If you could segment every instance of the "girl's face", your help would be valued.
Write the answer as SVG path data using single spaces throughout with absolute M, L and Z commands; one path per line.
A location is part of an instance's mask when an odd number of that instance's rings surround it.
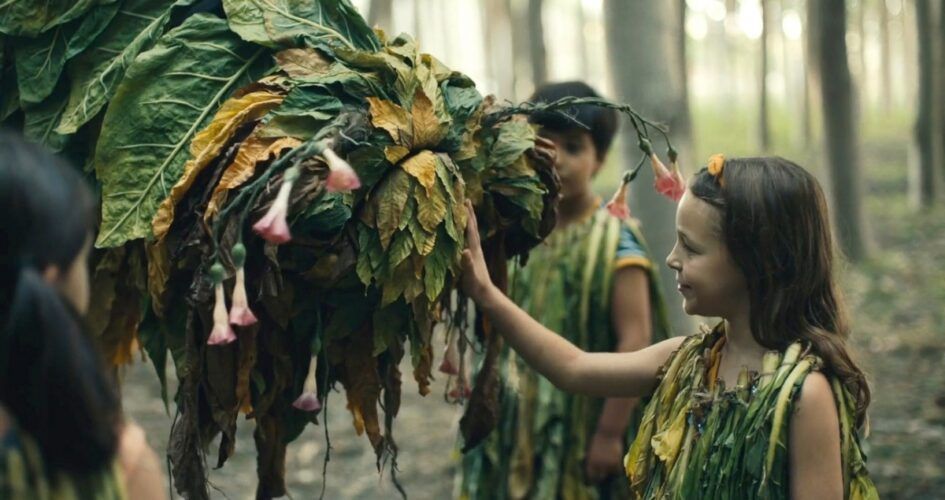
M 722 238 L 721 219 L 718 209 L 693 195 L 688 189 L 680 201 L 676 216 L 677 239 L 675 245 L 666 260 L 668 266 L 676 272 L 678 288 L 684 299 L 684 308 L 687 314 L 711 317 L 731 318 L 739 312 L 748 309 L 749 297 L 745 278 L 734 262 Z
M 539 134 L 555 143 L 557 154 L 556 167 L 562 182 L 562 198 L 568 198 L 586 191 L 594 175 L 600 167 L 602 163 L 598 160 L 596 148 L 590 134 L 580 129 L 564 132 L 555 132 L 543 129 Z
M 71 304 L 79 315 L 85 315 L 89 309 L 90 295 L 89 259 L 93 239 L 90 235 L 86 240 L 81 250 L 74 260 L 63 270 L 54 265 L 47 267 L 44 271 L 44 279 L 57 289 Z

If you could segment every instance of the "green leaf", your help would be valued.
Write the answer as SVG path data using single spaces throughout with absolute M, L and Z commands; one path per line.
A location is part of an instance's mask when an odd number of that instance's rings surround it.
M 62 151 L 68 141 L 69 136 L 56 133 L 55 128 L 66 106 L 66 98 L 62 92 L 56 92 L 39 105 L 24 107 L 24 124 L 23 129 L 24 135 L 56 152 Z
M 14 57 L 17 69 L 18 85 L 22 103 L 38 103 L 51 94 L 56 86 L 67 61 L 84 51 L 108 25 L 119 9 L 118 2 L 92 9 L 87 15 L 66 24 L 60 25 L 35 38 L 25 38 L 18 40 L 14 47 Z
M 496 139 L 490 151 L 488 162 L 493 168 L 504 167 L 512 164 L 517 160 L 529 149 L 533 147 L 536 136 L 534 130 L 527 122 L 517 121 L 508 121 L 500 125 Z
M 222 0 L 231 29 L 245 40 L 271 47 L 296 47 L 301 40 L 313 45 L 338 45 L 351 49 L 378 51 L 381 45 L 377 37 L 357 11 L 347 0 Z
M 5 0 L 0 3 L 0 33 L 17 36 L 25 36 L 34 37 L 52 28 L 78 18 L 94 7 L 114 3 L 116 0 Z
M 401 169 L 394 169 L 381 183 L 372 195 L 371 202 L 377 204 L 377 216 L 376 227 L 379 233 L 382 247 L 386 250 L 389 245 L 391 238 L 401 222 L 402 213 L 412 190 L 421 191 L 412 189 L 411 177 Z
M 297 228 L 301 233 L 324 237 L 333 235 L 342 229 L 351 216 L 351 210 L 345 202 L 343 193 L 325 193 L 306 208 L 297 221 L 293 224 L 293 228 Z
M 205 126 L 221 103 L 238 86 L 254 81 L 270 67 L 269 61 L 262 56 L 265 50 L 247 44 L 230 33 L 225 22 L 213 16 L 199 14 L 189 18 L 179 27 L 167 33 L 153 49 L 139 56 L 118 88 L 105 116 L 95 158 L 95 168 L 102 185 L 102 215 L 101 228 L 96 245 L 100 247 L 116 246 L 133 239 L 152 235 L 151 221 L 160 203 L 180 176 L 188 154 L 187 147 L 195 134 Z
M 377 356 L 387 350 L 389 346 L 402 343 L 405 337 L 406 324 L 409 316 L 409 310 L 405 302 L 401 301 L 396 301 L 386 306 L 375 310 L 373 317 L 373 328 L 374 344 L 373 355 Z
M 196 0 L 127 0 L 108 26 L 88 49 L 67 63 L 66 69 L 72 83 L 67 109 L 58 126 L 57 132 L 64 134 L 73 133 L 90 120 L 109 102 L 129 67 L 139 53 L 150 48 L 163 33 L 174 7 L 189 5 Z
M 292 89 L 279 107 L 271 112 L 271 118 L 261 131 L 262 137 L 279 137 L 288 136 L 303 139 L 311 138 L 325 123 L 338 115 L 342 108 L 342 103 L 325 88 L 321 86 L 309 85 L 301 85 Z

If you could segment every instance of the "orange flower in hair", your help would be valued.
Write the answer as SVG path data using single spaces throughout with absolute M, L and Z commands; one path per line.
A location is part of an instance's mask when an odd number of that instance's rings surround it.
M 710 157 L 707 166 L 708 173 L 716 178 L 722 174 L 724 167 L 725 159 L 724 155 L 720 154 L 715 154 Z

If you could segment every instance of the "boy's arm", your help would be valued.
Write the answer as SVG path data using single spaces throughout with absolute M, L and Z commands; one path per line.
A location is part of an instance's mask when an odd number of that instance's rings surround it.
M 652 340 L 650 299 L 649 294 L 649 276 L 646 270 L 639 266 L 626 266 L 616 270 L 611 302 L 612 320 L 617 339 L 615 352 L 631 352 L 640 350 L 649 346 Z M 636 398 L 609 398 L 605 401 L 587 452 L 586 473 L 590 481 L 597 482 L 621 469 L 625 443 L 625 434 L 632 412 L 640 400 Z

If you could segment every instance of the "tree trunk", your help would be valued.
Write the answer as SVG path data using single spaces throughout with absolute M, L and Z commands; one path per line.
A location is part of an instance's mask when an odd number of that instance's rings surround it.
M 483 33 L 484 53 L 486 73 L 490 89 L 501 99 L 509 99 L 513 97 L 514 89 L 511 19 L 511 14 L 508 8 L 508 0 L 483 0 L 480 4 L 480 16 Z
M 768 111 L 768 102 L 767 79 L 769 59 L 768 54 L 768 42 L 770 31 L 769 27 L 770 8 L 769 4 L 770 0 L 761 0 L 762 26 L 762 32 L 760 40 L 760 65 L 758 77 L 759 105 L 759 132 L 760 146 L 763 151 L 769 151 L 771 144 Z
M 939 115 L 940 150 L 939 164 L 941 168 L 939 180 L 945 179 L 945 4 L 940 4 L 939 21 L 939 64 L 935 66 L 938 68 L 938 83 L 936 86 L 939 92 L 939 103 L 938 101 Z
M 371 27 L 377 26 L 389 33 L 392 29 L 392 0 L 371 0 L 369 7 L 368 22 Z
M 682 81 L 678 34 L 684 28 L 677 25 L 681 18 L 677 13 L 680 3 L 663 1 L 655 2 L 616 0 L 604 0 L 605 30 L 613 85 L 619 101 L 631 103 L 640 112 L 670 126 L 670 134 L 684 164 L 697 165 L 692 156 L 691 138 L 683 133 L 689 112 L 685 107 L 685 88 Z M 631 209 L 641 221 L 650 245 L 651 257 L 660 270 L 661 287 L 666 293 L 671 322 L 676 332 L 682 334 L 691 332 L 692 320 L 682 311 L 680 295 L 671 291 L 677 288 L 674 273 L 661 263 L 675 242 L 674 204 L 657 194 L 652 185 L 651 177 L 645 172 L 631 187 Z M 637 139 L 632 127 L 625 123 L 622 130 L 623 155 L 621 164 L 624 170 L 635 164 L 640 155 L 636 147 Z M 657 150 L 663 147 L 657 142 Z
M 813 117 L 817 99 L 816 93 L 811 90 L 819 87 L 819 69 L 817 63 L 819 51 L 819 27 L 816 0 L 807 0 L 805 7 L 805 30 L 803 42 L 804 88 L 803 124 L 804 144 L 808 147 L 812 146 L 813 138 L 814 121 Z
M 889 11 L 887 6 L 885 0 L 880 0 L 878 5 L 880 29 L 880 63 L 881 69 L 880 84 L 881 104 L 883 112 L 888 115 L 891 110 L 891 77 L 892 73 L 890 51 L 889 16 Z
M 530 59 L 532 71 L 532 83 L 536 87 L 546 82 L 548 77 L 546 50 L 542 17 L 543 0 L 528 0 L 528 16 Z
M 934 13 L 930 0 L 915 0 L 918 56 L 918 92 L 917 113 L 914 130 L 915 138 L 915 150 L 914 161 L 910 162 L 910 200 L 915 208 L 924 208 L 933 204 L 937 196 L 937 189 L 938 166 L 941 158 L 938 120 L 940 112 L 938 104 L 938 91 L 936 87 L 936 39 L 934 25 Z
M 820 82 L 830 187 L 834 218 L 840 248 L 853 261 L 860 261 L 869 255 L 869 244 L 868 227 L 862 208 L 862 186 L 858 128 L 856 120 L 854 88 L 849 68 L 848 55 L 846 44 L 846 9 L 844 0 L 812 0 L 818 5 Z
M 580 62 L 581 75 L 591 75 L 590 53 L 585 35 L 588 21 L 582 0 L 574 2 L 575 16 L 578 27 L 579 26 L 577 44 Z
M 686 0 L 678 0 L 677 10 L 678 22 L 680 29 L 676 32 L 679 69 L 679 73 L 681 77 L 682 92 L 680 97 L 682 101 L 681 105 L 686 111 L 680 119 L 677 125 L 678 132 L 685 137 L 692 138 L 692 128 L 691 117 L 689 112 L 690 106 L 689 100 L 688 85 L 689 81 L 688 76 L 687 37 L 685 28 L 686 24 L 687 10 Z

